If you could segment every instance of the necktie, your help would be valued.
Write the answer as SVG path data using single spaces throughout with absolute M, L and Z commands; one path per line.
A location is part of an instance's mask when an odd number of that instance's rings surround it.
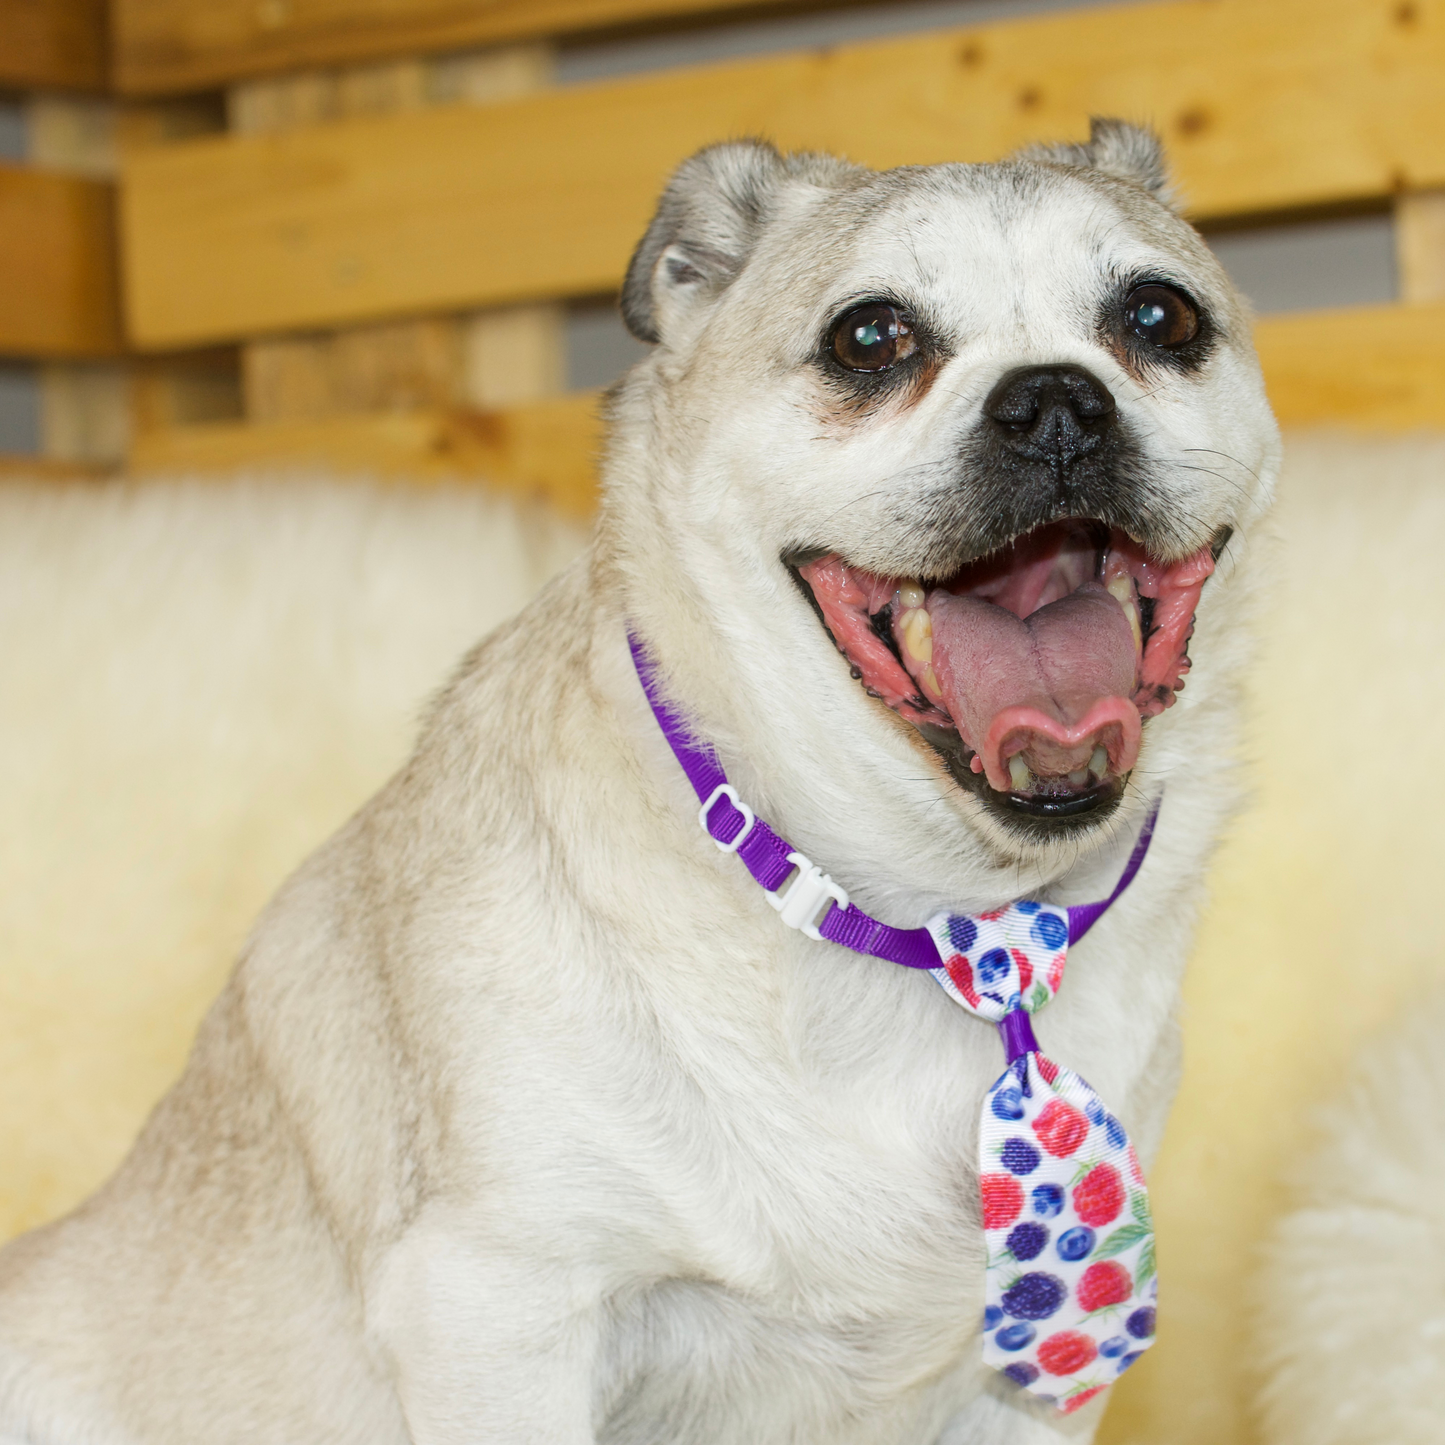
M 1024 1388 L 1070 1413 L 1106 1389 L 1154 1341 L 1157 1286 L 1153 1230 L 1144 1175 L 1124 1129 L 1082 1077 L 1043 1056 L 1033 1035 L 1030 1017 L 1055 997 L 1063 978 L 1070 933 L 1067 909 L 1025 900 L 983 914 L 939 914 L 927 924 L 943 963 L 932 974 L 952 999 L 974 1015 L 1000 1027 L 1007 1066 L 984 1098 L 979 1137 L 980 1205 L 986 1247 L 984 1359 Z

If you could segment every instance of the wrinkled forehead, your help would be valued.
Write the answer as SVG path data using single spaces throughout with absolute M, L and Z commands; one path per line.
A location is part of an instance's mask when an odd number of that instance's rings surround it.
M 1194 231 L 1143 196 L 1052 167 L 1010 164 L 987 166 L 953 166 L 885 174 L 862 195 L 843 198 L 820 219 L 831 265 L 813 274 L 825 283 L 815 300 L 822 309 L 855 296 L 877 294 L 950 315 L 1015 315 L 1032 308 L 1091 307 L 1123 281 L 1150 276 L 1168 277 L 1212 298 L 1221 277 Z

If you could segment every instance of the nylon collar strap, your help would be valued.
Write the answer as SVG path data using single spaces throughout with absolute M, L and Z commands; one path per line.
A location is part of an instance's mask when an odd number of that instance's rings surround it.
M 654 670 L 639 640 L 629 630 L 629 643 L 636 670 L 657 722 L 700 801 L 699 822 L 720 850 L 737 854 L 787 924 L 810 936 L 906 967 L 932 971 L 940 968 L 940 951 L 929 928 L 900 929 L 877 920 L 850 901 L 845 890 L 757 816 L 730 785 L 713 747 L 693 737 L 673 707 L 658 692 Z M 1132 883 L 1148 851 L 1158 813 L 1157 802 L 1148 816 L 1119 881 L 1107 899 L 1067 908 L 1068 944 L 1076 944 Z M 1012 1058 L 1015 1043 L 1007 1039 Z M 792 878 L 786 892 L 779 891 Z

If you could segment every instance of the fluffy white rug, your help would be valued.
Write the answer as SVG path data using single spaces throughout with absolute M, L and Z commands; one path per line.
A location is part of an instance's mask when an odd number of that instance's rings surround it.
M 295 863 L 333 830 L 405 757 L 419 710 L 469 644 L 515 610 L 582 545 L 583 532 L 472 488 L 407 489 L 303 478 L 97 487 L 0 486 L 0 1167 L 0 1239 L 71 1206 L 114 1167 L 150 1106 L 178 1070 L 196 1024 L 257 910 Z
M 1260 1400 L 1268 1445 L 1437 1445 L 1445 1436 L 1445 996 L 1435 995 L 1423 1006 L 1411 1004 L 1393 1027 L 1362 1050 L 1348 1088 L 1320 1112 L 1318 1145 L 1294 1172 L 1294 1206 L 1272 1231 L 1259 1290 L 1256 1324 L 1257 1364 L 1268 1373 Z

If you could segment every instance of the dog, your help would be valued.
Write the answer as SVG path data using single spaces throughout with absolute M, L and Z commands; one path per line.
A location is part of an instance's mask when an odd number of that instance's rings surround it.
M 1089 139 L 993 163 L 876 171 L 745 141 L 708 148 L 679 167 L 632 261 L 621 300 L 625 321 L 653 350 L 610 394 L 604 499 L 591 550 L 463 661 L 400 774 L 286 884 L 258 922 L 184 1069 L 117 1174 L 82 1208 L 0 1253 L 0 1437 L 33 1445 L 298 1442 L 1005 1445 L 1092 1438 L 1104 1400 L 1065 1416 L 980 1362 L 979 1102 L 1003 1065 L 996 1036 L 923 975 L 789 929 L 735 857 L 716 849 L 633 668 L 632 637 L 693 736 L 715 748 L 738 795 L 877 918 L 911 929 L 939 910 L 1103 897 L 1153 807 L 1161 807 L 1152 852 L 1133 887 L 1075 951 L 1066 987 L 1038 1023 L 1043 1044 L 1109 1099 L 1147 1162 L 1157 1147 L 1177 1075 L 1177 993 L 1210 847 L 1234 802 L 1237 687 L 1248 649 L 1251 539 L 1270 498 L 1279 451 L 1241 299 L 1171 200 L 1160 145 L 1148 131 L 1105 120 Z

